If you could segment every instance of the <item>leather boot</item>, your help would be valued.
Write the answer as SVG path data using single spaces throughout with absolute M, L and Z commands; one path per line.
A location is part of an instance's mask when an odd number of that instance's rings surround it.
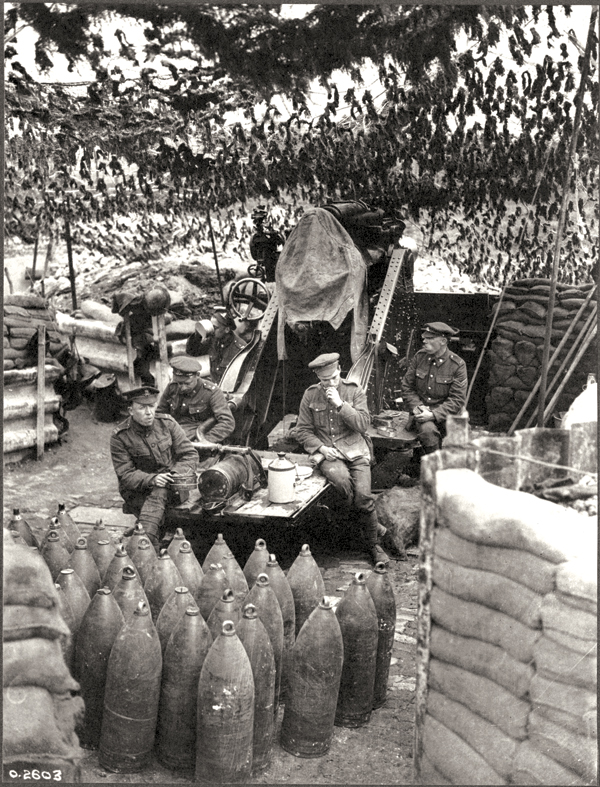
M 366 515 L 366 520 L 363 529 L 363 536 L 368 553 L 374 565 L 380 562 L 389 565 L 389 557 L 378 543 L 378 537 L 379 529 L 383 527 L 379 524 L 376 512 L 372 511 Z

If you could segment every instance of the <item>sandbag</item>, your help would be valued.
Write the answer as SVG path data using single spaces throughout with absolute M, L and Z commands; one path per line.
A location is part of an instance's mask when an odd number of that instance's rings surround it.
M 436 555 L 433 560 L 433 582 L 444 591 L 467 601 L 475 602 L 504 613 L 518 620 L 530 628 L 541 628 L 541 603 L 543 597 L 524 586 L 498 574 L 464 567 L 446 560 Z
M 427 700 L 427 713 L 456 734 L 467 743 L 503 778 L 508 779 L 512 770 L 518 742 L 501 732 L 497 727 L 471 711 L 465 705 L 454 701 L 430 688 Z
M 421 757 L 420 766 L 420 785 L 449 785 L 452 783 L 444 777 L 435 767 L 429 758 L 424 753 Z
M 3 687 L 13 686 L 30 685 L 44 688 L 53 693 L 59 693 L 79 690 L 79 685 L 72 677 L 65 662 L 59 641 L 40 638 L 33 638 L 24 640 L 3 643 Z
M 597 690 L 597 664 L 596 649 L 584 656 L 574 651 L 563 647 L 547 637 L 542 635 L 536 644 L 534 652 L 537 673 L 549 679 L 576 686 Z
M 511 780 L 512 784 L 519 785 L 534 785 L 538 784 L 549 785 L 572 785 L 577 786 L 586 784 L 574 772 L 565 768 L 535 748 L 529 741 L 524 741 L 518 748 Z
M 505 689 L 486 678 L 434 658 L 430 660 L 429 686 L 433 688 L 451 699 L 460 702 L 472 711 L 491 722 L 510 737 L 519 740 L 527 738 L 527 718 L 530 707 L 529 703 L 516 697 Z
M 575 512 L 537 498 L 529 494 L 496 486 L 487 482 L 472 471 L 465 469 L 449 469 L 439 471 L 436 476 L 436 495 L 439 523 L 449 527 L 455 534 L 472 541 L 492 546 L 520 549 L 555 563 L 561 563 L 571 558 L 597 550 L 596 539 L 588 524 Z
M 538 704 L 536 707 L 536 712 L 558 725 L 585 737 L 597 739 L 597 711 L 589 711 L 581 717 L 575 717 L 570 714 L 555 708 L 545 705 Z
M 4 306 L 19 306 L 28 309 L 46 309 L 48 306 L 48 302 L 40 296 L 29 294 L 17 293 L 19 294 L 4 294 L 3 301 Z
M 510 656 L 502 649 L 494 645 L 472 638 L 466 638 L 452 633 L 439 626 L 434 624 L 431 631 L 430 648 L 431 655 L 443 661 L 487 678 L 502 686 L 519 698 L 525 697 L 528 693 L 531 680 L 535 671 L 532 666 L 518 661 Z
M 58 603 L 58 598 L 50 570 L 40 554 L 20 544 L 13 544 L 5 547 L 4 554 L 3 579 L 3 599 L 5 605 L 22 605 L 42 607 L 46 609 L 54 609 Z
M 189 319 L 185 319 L 181 320 L 175 320 L 167 326 L 165 329 L 167 340 L 172 340 L 180 338 L 186 338 L 192 335 L 195 331 L 196 321 Z
M 436 555 L 464 566 L 496 573 L 520 583 L 539 594 L 545 595 L 555 589 L 555 581 L 556 565 L 531 553 L 520 550 L 478 544 L 455 535 L 449 528 L 436 528 L 433 548 Z
M 57 727 L 65 739 L 71 740 L 74 745 L 78 746 L 78 739 L 75 733 L 75 729 L 83 720 L 85 708 L 84 702 L 82 698 L 78 696 L 74 697 L 67 692 L 53 694 L 52 697 L 54 708 L 54 715 Z
M 11 370 L 15 368 L 15 363 L 13 360 L 4 358 L 3 361 L 3 371 L 7 371 Z
M 576 772 L 584 779 L 597 783 L 597 741 L 583 736 L 561 727 L 533 711 L 529 719 L 529 738 L 533 746 L 565 767 Z
M 3 355 L 4 359 L 9 360 L 15 360 L 19 358 L 28 358 L 28 352 L 23 349 L 18 349 L 13 347 L 9 347 L 3 351 Z
M 553 629 L 589 642 L 594 645 L 597 640 L 597 618 L 588 612 L 577 609 L 563 602 L 553 593 L 544 597 L 541 609 L 541 615 L 544 630 Z
M 503 785 L 507 782 L 489 766 L 481 756 L 457 735 L 427 713 L 423 727 L 423 741 L 424 751 L 434 767 L 438 771 L 453 784 L 468 785 Z
M 556 629 L 544 628 L 544 636 L 562 646 L 568 649 L 584 655 L 592 652 L 595 654 L 597 650 L 597 644 L 584 639 L 555 630 Z
M 572 717 L 577 724 L 577 728 L 583 735 L 586 731 L 591 714 L 597 714 L 597 695 L 595 690 L 572 686 L 545 678 L 538 674 L 532 680 L 530 696 L 534 711 L 542 708 L 542 706 L 557 710 Z
M 71 735 L 67 735 L 58 727 L 52 695 L 46 690 L 32 685 L 3 689 L 3 746 L 5 753 L 9 756 L 21 755 L 28 756 L 36 754 L 72 757 L 77 750 Z
M 34 637 L 40 637 L 48 639 L 56 639 L 70 636 L 70 630 L 57 609 L 45 609 L 33 606 L 17 605 L 5 605 L 3 612 L 3 633 L 5 641 L 13 641 L 26 639 Z
M 541 633 L 524 625 L 515 619 L 479 604 L 461 600 L 443 591 L 437 587 L 433 587 L 431 594 L 431 618 L 446 630 L 462 636 L 475 638 L 496 645 L 511 655 L 518 661 L 528 663 L 533 659 L 534 645 Z
M 597 604 L 594 602 L 584 598 L 556 591 L 556 598 L 565 605 L 595 616 L 597 615 Z

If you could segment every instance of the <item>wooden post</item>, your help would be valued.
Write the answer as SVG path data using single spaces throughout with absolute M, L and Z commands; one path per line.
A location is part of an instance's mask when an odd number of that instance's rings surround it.
M 415 720 L 413 750 L 413 765 L 415 773 L 414 784 L 421 784 L 420 772 L 423 749 L 423 732 L 427 703 L 430 650 L 430 633 L 431 629 L 430 600 L 432 585 L 433 543 L 436 515 L 436 474 L 440 466 L 439 451 L 423 457 L 421 464 L 421 507 L 420 520 L 418 585 L 416 678 L 415 699 Z
M 37 329 L 38 346 L 37 369 L 37 404 L 36 427 L 36 451 L 38 460 L 43 458 L 45 437 L 44 431 L 45 417 L 45 349 L 46 329 L 45 325 L 39 325 Z
M 554 388 L 554 385 L 560 381 L 562 372 L 570 361 L 572 356 L 578 349 L 592 327 L 595 327 L 597 316 L 597 310 L 595 304 L 580 333 L 575 338 L 572 344 L 547 388 L 547 393 Z M 525 428 L 529 428 L 532 424 L 534 420 L 535 413 L 530 416 L 527 422 Z
M 131 337 L 131 328 L 129 315 L 124 315 L 124 323 L 126 347 L 127 356 L 128 378 L 131 388 L 134 388 L 136 383 L 134 365 L 133 349 Z
M 583 62 L 579 88 L 575 100 L 576 107 L 573 128 L 562 191 L 562 200 L 558 223 L 554 253 L 546 320 L 546 334 L 541 365 L 540 390 L 538 404 L 538 413 L 537 424 L 539 428 L 544 426 L 544 415 L 550 346 L 558 272 L 563 233 L 566 217 L 567 207 L 570 197 L 570 182 L 572 162 L 575 155 L 581 120 L 583 101 L 594 37 L 597 14 L 597 8 L 592 7 L 586 47 L 583 57 Z
M 562 349 L 583 314 L 596 290 L 596 285 L 595 285 L 589 292 L 584 302 L 580 307 L 578 311 L 558 345 L 548 363 L 548 372 Z M 540 385 L 540 378 L 538 378 L 531 391 L 526 401 L 525 401 L 507 433 L 509 437 L 513 434 L 521 418 L 529 406 L 535 395 Z
M 73 311 L 77 311 L 77 301 L 75 279 L 75 274 L 73 261 L 72 246 L 70 228 L 70 223 L 68 215 L 69 207 L 70 207 L 69 196 L 66 199 L 66 205 L 67 211 L 65 214 L 65 222 L 66 240 L 69 271 L 69 277 L 70 281 Z
M 594 322 L 583 340 L 573 361 L 567 369 L 559 384 L 557 389 L 544 412 L 544 424 L 551 413 L 563 390 L 578 364 L 590 345 L 597 332 L 597 326 Z
M 226 305 L 220 276 L 220 272 L 216 247 L 212 225 L 210 211 L 207 210 L 207 216 L 211 241 L 215 263 L 218 283 L 221 299 L 222 304 L 225 308 Z
M 4 272 L 9 286 L 9 290 L 10 294 L 13 294 L 13 286 L 7 266 L 4 267 Z
M 33 261 L 31 275 L 31 283 L 30 290 L 33 291 L 35 282 L 36 270 L 38 250 L 39 236 L 39 225 L 38 227 L 38 231 L 36 235 L 34 247 L 33 257 Z
M 159 361 L 156 362 L 156 385 L 161 395 L 166 386 L 165 378 L 166 374 L 166 367 L 169 367 L 166 335 L 164 320 L 164 315 L 161 314 L 156 316 L 152 316 L 152 323 L 154 339 L 157 342 L 159 351 Z

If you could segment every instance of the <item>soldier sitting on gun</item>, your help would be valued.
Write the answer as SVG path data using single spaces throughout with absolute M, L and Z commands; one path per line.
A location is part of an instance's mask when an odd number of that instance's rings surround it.
M 341 380 L 338 352 L 319 356 L 308 365 L 317 375 L 319 382 L 306 390 L 301 401 L 297 424 L 291 434 L 310 454 L 323 456 L 319 466 L 322 473 L 358 512 L 361 519 L 363 537 L 373 563 L 382 562 L 389 563 L 389 558 L 380 545 L 381 541 L 391 553 L 401 554 L 390 533 L 379 523 L 371 490 L 371 448 L 365 436 L 370 420 L 365 391 L 357 384 Z
M 159 390 L 148 386 L 125 392 L 124 397 L 128 403 L 129 417 L 115 429 L 111 437 L 110 446 L 112 462 L 119 481 L 119 491 L 125 502 L 123 512 L 135 514 L 146 531 L 153 545 L 158 549 L 159 538 L 167 504 L 168 486 L 174 479 L 174 474 L 188 475 L 196 472 L 198 464 L 198 454 L 181 427 L 169 414 L 155 413 Z
M 168 413 L 179 423 L 188 438 L 193 441 L 203 441 L 215 443 L 224 442 L 234 431 L 235 421 L 224 394 L 216 384 L 207 379 L 203 379 L 200 373 L 201 365 L 196 358 L 185 356 L 176 356 L 170 361 L 173 372 L 173 382 L 167 386 L 156 408 L 156 414 Z
M 445 423 L 448 415 L 459 414 L 465 406 L 467 387 L 467 372 L 464 360 L 450 351 L 447 345 L 450 338 L 457 335 L 459 331 L 442 322 L 433 322 L 425 325 L 422 332 L 423 348 L 413 356 L 401 384 L 401 390 L 403 399 L 411 414 L 407 428 L 416 430 L 424 452 L 431 453 L 440 448 L 442 438 L 445 434 Z
M 236 332 L 236 323 L 234 319 L 223 307 L 215 310 L 211 317 L 212 331 L 207 334 L 201 323 L 197 323 L 195 333 L 188 338 L 186 345 L 186 353 L 191 356 L 209 355 L 212 382 L 219 383 L 228 365 L 233 358 L 247 343 Z

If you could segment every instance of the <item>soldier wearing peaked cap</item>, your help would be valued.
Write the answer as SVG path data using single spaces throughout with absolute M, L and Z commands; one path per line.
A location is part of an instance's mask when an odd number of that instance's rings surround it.
M 340 374 L 339 353 L 322 354 L 308 364 L 320 381 L 306 390 L 301 401 L 297 425 L 292 431 L 293 436 L 301 443 L 306 451 L 314 456 L 322 473 L 358 512 L 361 519 L 363 537 L 374 564 L 380 561 L 388 563 L 389 558 L 380 546 L 380 542 L 393 551 L 399 552 L 386 529 L 378 521 L 371 489 L 371 446 L 366 431 L 370 423 L 366 394 L 358 384 L 342 381 Z
M 186 345 L 186 353 L 190 356 L 198 356 L 208 354 L 210 359 L 211 379 L 218 384 L 231 360 L 247 343 L 235 332 L 236 326 L 234 318 L 224 309 L 216 309 L 211 317 L 212 333 L 207 335 L 201 323 L 197 323 L 195 333 L 188 338 Z
M 181 426 L 189 439 L 216 443 L 225 441 L 234 431 L 235 421 L 223 392 L 215 383 L 201 377 L 201 367 L 198 359 L 188 356 L 177 356 L 171 359 L 171 366 L 173 370 L 173 382 L 167 386 L 158 404 L 156 413 L 169 413 Z
M 167 503 L 168 486 L 173 479 L 173 473 L 185 474 L 196 471 L 198 463 L 198 454 L 182 429 L 170 415 L 155 412 L 159 393 L 157 389 L 147 386 L 125 392 L 124 397 L 128 405 L 129 417 L 114 430 L 110 443 L 111 456 L 119 484 L 119 491 L 124 500 L 123 512 L 135 514 L 143 525 L 152 543 L 157 547 Z
M 415 428 L 425 453 L 430 453 L 440 448 L 442 438 L 445 434 L 445 423 L 448 415 L 459 414 L 464 409 L 467 389 L 467 372 L 464 360 L 449 350 L 448 341 L 453 337 L 458 335 L 459 331 L 442 322 L 432 322 L 425 325 L 422 332 L 423 348 L 413 356 L 401 385 L 403 399 L 411 414 L 409 421 L 409 428 Z

